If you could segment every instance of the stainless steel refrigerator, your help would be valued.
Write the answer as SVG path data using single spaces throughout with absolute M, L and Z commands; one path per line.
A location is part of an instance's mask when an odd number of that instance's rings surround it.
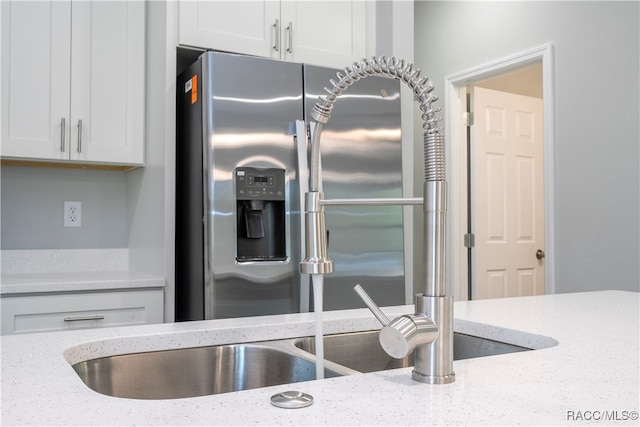
M 218 52 L 205 52 L 177 78 L 175 315 L 177 321 L 238 317 L 308 311 L 311 306 L 308 277 L 299 273 L 301 254 L 301 202 L 308 181 L 308 162 L 305 117 L 338 70 L 287 62 Z M 322 145 L 323 190 L 327 197 L 402 197 L 402 183 L 399 81 L 380 77 L 370 77 L 353 85 L 336 103 L 332 118 L 323 130 Z M 365 287 L 380 305 L 403 304 L 405 300 L 402 208 L 391 206 L 340 207 L 327 207 L 328 253 L 335 263 L 335 272 L 324 278 L 324 310 L 364 307 L 352 289 L 357 282 Z

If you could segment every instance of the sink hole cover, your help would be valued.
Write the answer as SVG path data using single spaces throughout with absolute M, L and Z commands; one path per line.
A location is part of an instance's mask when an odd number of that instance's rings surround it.
M 274 406 L 282 408 L 290 409 L 294 409 L 301 408 L 309 406 L 313 403 L 313 398 L 311 395 L 298 391 L 286 391 L 273 395 L 271 398 L 271 402 Z

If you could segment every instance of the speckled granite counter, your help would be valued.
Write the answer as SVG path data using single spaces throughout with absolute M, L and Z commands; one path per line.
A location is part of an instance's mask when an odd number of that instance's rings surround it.
M 164 278 L 144 273 L 128 270 L 128 249 L 85 249 L 81 250 L 0 250 L 1 261 L 0 294 L 7 295 L 58 292 L 77 292 L 126 289 L 159 288 L 165 286 Z
M 543 349 L 453 362 L 457 380 L 453 384 L 434 386 L 411 381 L 411 368 L 407 368 L 193 398 L 152 401 L 113 398 L 96 393 L 86 387 L 71 368 L 70 363 L 106 355 L 142 351 L 313 335 L 313 314 L 302 314 L 102 329 L 2 337 L 2 425 L 397 425 L 582 425 L 587 424 L 638 425 L 639 395 L 639 317 L 640 297 L 639 293 L 608 291 L 455 303 L 456 331 Z M 325 334 L 377 328 L 376 322 L 366 309 L 324 313 Z M 272 394 L 291 389 L 301 390 L 314 396 L 314 404 L 306 408 L 291 410 L 276 408 L 268 402 Z M 409 306 L 384 309 L 391 315 L 410 311 Z
M 55 292 L 79 292 L 109 290 L 154 288 L 165 287 L 164 278 L 144 273 L 132 271 L 110 271 L 108 272 L 74 272 L 52 273 L 16 274 L 5 274 L 1 276 L 0 295 L 17 294 L 44 293 Z

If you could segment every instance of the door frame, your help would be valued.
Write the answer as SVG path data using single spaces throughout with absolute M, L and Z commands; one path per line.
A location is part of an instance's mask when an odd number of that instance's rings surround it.
M 554 179 L 554 136 L 555 132 L 554 115 L 553 44 L 549 43 L 456 73 L 446 76 L 444 90 L 445 117 L 444 124 L 447 152 L 449 176 L 449 190 L 448 229 L 451 243 L 447 255 L 447 272 L 456 300 L 468 300 L 468 250 L 463 244 L 467 226 L 467 137 L 464 115 L 466 111 L 466 87 L 480 81 L 508 72 L 523 68 L 537 62 L 542 62 L 543 94 L 543 143 L 544 157 L 543 178 L 544 182 L 545 258 L 545 294 L 555 294 L 555 268 Z

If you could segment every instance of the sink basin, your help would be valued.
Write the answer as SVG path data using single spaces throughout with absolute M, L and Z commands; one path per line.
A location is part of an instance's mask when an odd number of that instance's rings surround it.
M 458 333 L 454 333 L 454 360 L 459 360 L 496 355 L 512 353 L 532 350 L 532 349 L 516 345 L 475 336 Z
M 216 394 L 311 380 L 315 379 L 315 365 L 314 358 L 281 349 L 273 346 L 257 344 L 237 344 L 128 354 L 88 360 L 73 365 L 74 369 L 86 385 L 95 391 L 109 396 L 139 399 L 171 399 Z M 340 376 L 345 373 L 325 367 L 325 378 Z
M 379 343 L 377 330 L 361 332 L 330 335 L 324 336 L 324 353 L 325 359 L 360 372 L 371 372 L 413 366 L 414 362 L 413 353 L 402 359 L 395 359 L 385 353 Z M 458 360 L 479 357 L 510 353 L 530 350 L 530 349 L 510 344 L 458 333 L 454 333 L 454 360 Z M 299 338 L 294 341 L 295 347 L 311 353 L 315 353 L 315 345 L 313 337 Z
M 315 379 L 315 354 L 314 337 L 190 348 L 117 355 L 83 361 L 71 366 L 88 387 L 99 393 L 115 397 L 138 399 L 174 399 L 216 394 L 307 381 Z M 403 359 L 394 359 L 383 351 L 378 340 L 378 330 L 330 335 L 324 336 L 325 368 L 325 378 L 413 366 L 413 353 Z M 454 338 L 454 360 L 531 350 L 526 348 L 482 338 L 455 333 Z

